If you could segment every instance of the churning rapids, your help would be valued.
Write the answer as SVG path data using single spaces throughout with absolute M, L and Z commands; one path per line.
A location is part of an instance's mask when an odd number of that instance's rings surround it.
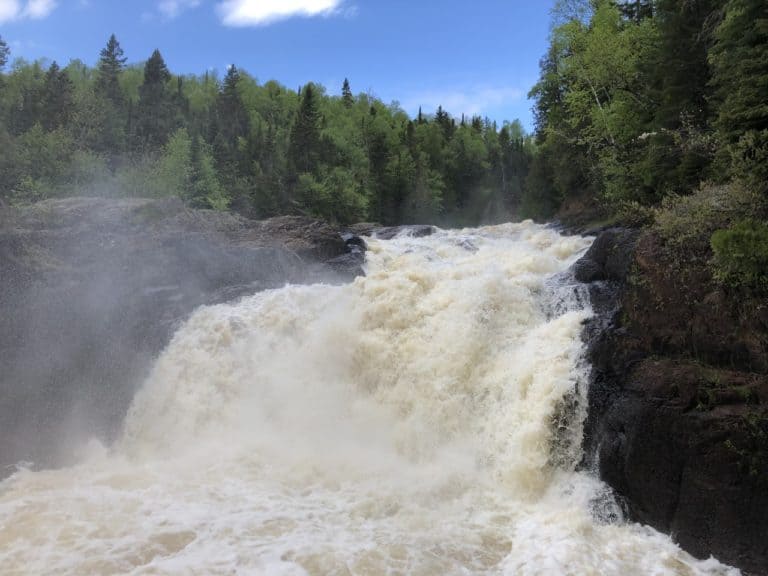
M 590 310 L 584 294 L 569 278 L 567 269 L 589 245 L 589 239 L 562 236 L 551 229 L 524 223 L 459 231 L 439 231 L 431 237 L 370 241 L 366 277 L 344 286 L 292 286 L 260 293 L 235 303 L 199 309 L 179 331 L 159 359 L 128 413 L 121 439 L 108 450 L 92 444 L 76 467 L 51 471 L 20 470 L 0 485 L 0 570 L 4 574 L 275 574 L 372 575 L 376 574 L 647 575 L 738 574 L 713 560 L 697 561 L 656 531 L 626 522 L 604 486 L 589 473 L 576 471 L 585 409 L 586 370 L 580 332 Z

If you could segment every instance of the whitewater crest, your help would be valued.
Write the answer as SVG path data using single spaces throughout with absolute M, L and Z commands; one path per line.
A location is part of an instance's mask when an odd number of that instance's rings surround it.
M 199 309 L 179 331 L 154 367 L 127 415 L 123 437 L 109 450 L 94 449 L 78 467 L 47 472 L 20 471 L 0 485 L 0 563 L 8 574 L 512 574 L 516 575 L 589 574 L 738 574 L 714 561 L 695 561 L 658 532 L 623 522 L 605 487 L 588 473 L 576 471 L 585 406 L 586 369 L 580 332 L 590 312 L 586 298 L 566 271 L 591 242 L 527 222 L 471 230 L 439 231 L 429 237 L 370 241 L 366 277 L 344 286 L 292 286 L 260 293 L 235 303 Z

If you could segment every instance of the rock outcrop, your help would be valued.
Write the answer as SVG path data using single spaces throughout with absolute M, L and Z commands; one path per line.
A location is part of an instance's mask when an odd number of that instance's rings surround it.
M 589 415 L 585 432 L 585 465 L 597 468 L 600 475 L 624 501 L 632 519 L 669 533 L 682 547 L 698 557 L 714 556 L 753 575 L 768 575 L 768 347 L 768 302 L 744 294 L 730 293 L 714 282 L 704 261 L 675 262 L 653 234 L 612 229 L 600 235 L 586 256 L 575 267 L 576 276 L 590 285 L 596 316 L 585 329 L 593 371 L 589 397 Z
M 18 461 L 31 461 L 40 466 L 55 465 L 71 459 L 71 448 L 92 435 L 108 442 L 118 430 L 126 409 L 153 360 L 182 321 L 199 305 L 221 302 L 287 283 L 323 280 L 342 283 L 361 273 L 363 243 L 353 237 L 342 238 L 339 228 L 304 217 L 283 217 L 254 222 L 232 214 L 188 209 L 178 200 L 72 198 L 48 201 L 18 209 L 0 208 L 0 477 L 7 475 Z

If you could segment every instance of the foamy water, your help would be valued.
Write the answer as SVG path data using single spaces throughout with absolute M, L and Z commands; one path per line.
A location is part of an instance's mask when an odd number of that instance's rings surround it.
M 21 471 L 0 484 L 0 574 L 337 574 L 690 575 L 739 573 L 714 561 L 696 561 L 658 532 L 625 522 L 605 487 L 590 474 L 574 471 L 585 407 L 586 368 L 582 361 L 581 324 L 590 313 L 577 289 L 562 275 L 590 242 L 527 223 L 370 242 L 366 276 L 347 286 L 293 286 L 261 293 L 234 304 L 200 308 L 176 335 L 133 402 L 121 440 L 109 450 L 94 446 L 78 467 L 42 472 Z

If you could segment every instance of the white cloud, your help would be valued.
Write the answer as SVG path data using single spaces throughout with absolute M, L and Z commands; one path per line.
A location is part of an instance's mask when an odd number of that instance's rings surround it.
M 222 21 L 227 26 L 260 26 L 295 17 L 306 17 L 327 16 L 338 13 L 344 0 L 226 0 L 218 4 L 217 8 Z
M 1 23 L 15 19 L 18 15 L 20 11 L 20 3 L 16 0 L 0 0 L 0 23 Z
M 455 117 L 464 114 L 468 116 L 483 115 L 513 102 L 518 102 L 525 98 L 526 92 L 520 88 L 508 86 L 494 86 L 460 89 L 450 89 L 442 91 L 430 91 L 418 93 L 408 97 L 401 103 L 407 111 L 414 111 L 421 106 L 424 113 L 432 113 L 440 106 Z
M 26 5 L 22 13 L 22 17 L 27 17 L 33 19 L 41 19 L 47 17 L 56 7 L 56 0 L 29 0 Z
M 174 19 L 181 13 L 186 10 L 199 6 L 201 0 L 161 0 L 158 4 L 158 11 L 165 19 Z
M 47 17 L 55 8 L 57 4 L 56 0 L 27 0 L 25 3 L 18 0 L 0 0 L 0 23 L 24 19 L 41 19 Z

